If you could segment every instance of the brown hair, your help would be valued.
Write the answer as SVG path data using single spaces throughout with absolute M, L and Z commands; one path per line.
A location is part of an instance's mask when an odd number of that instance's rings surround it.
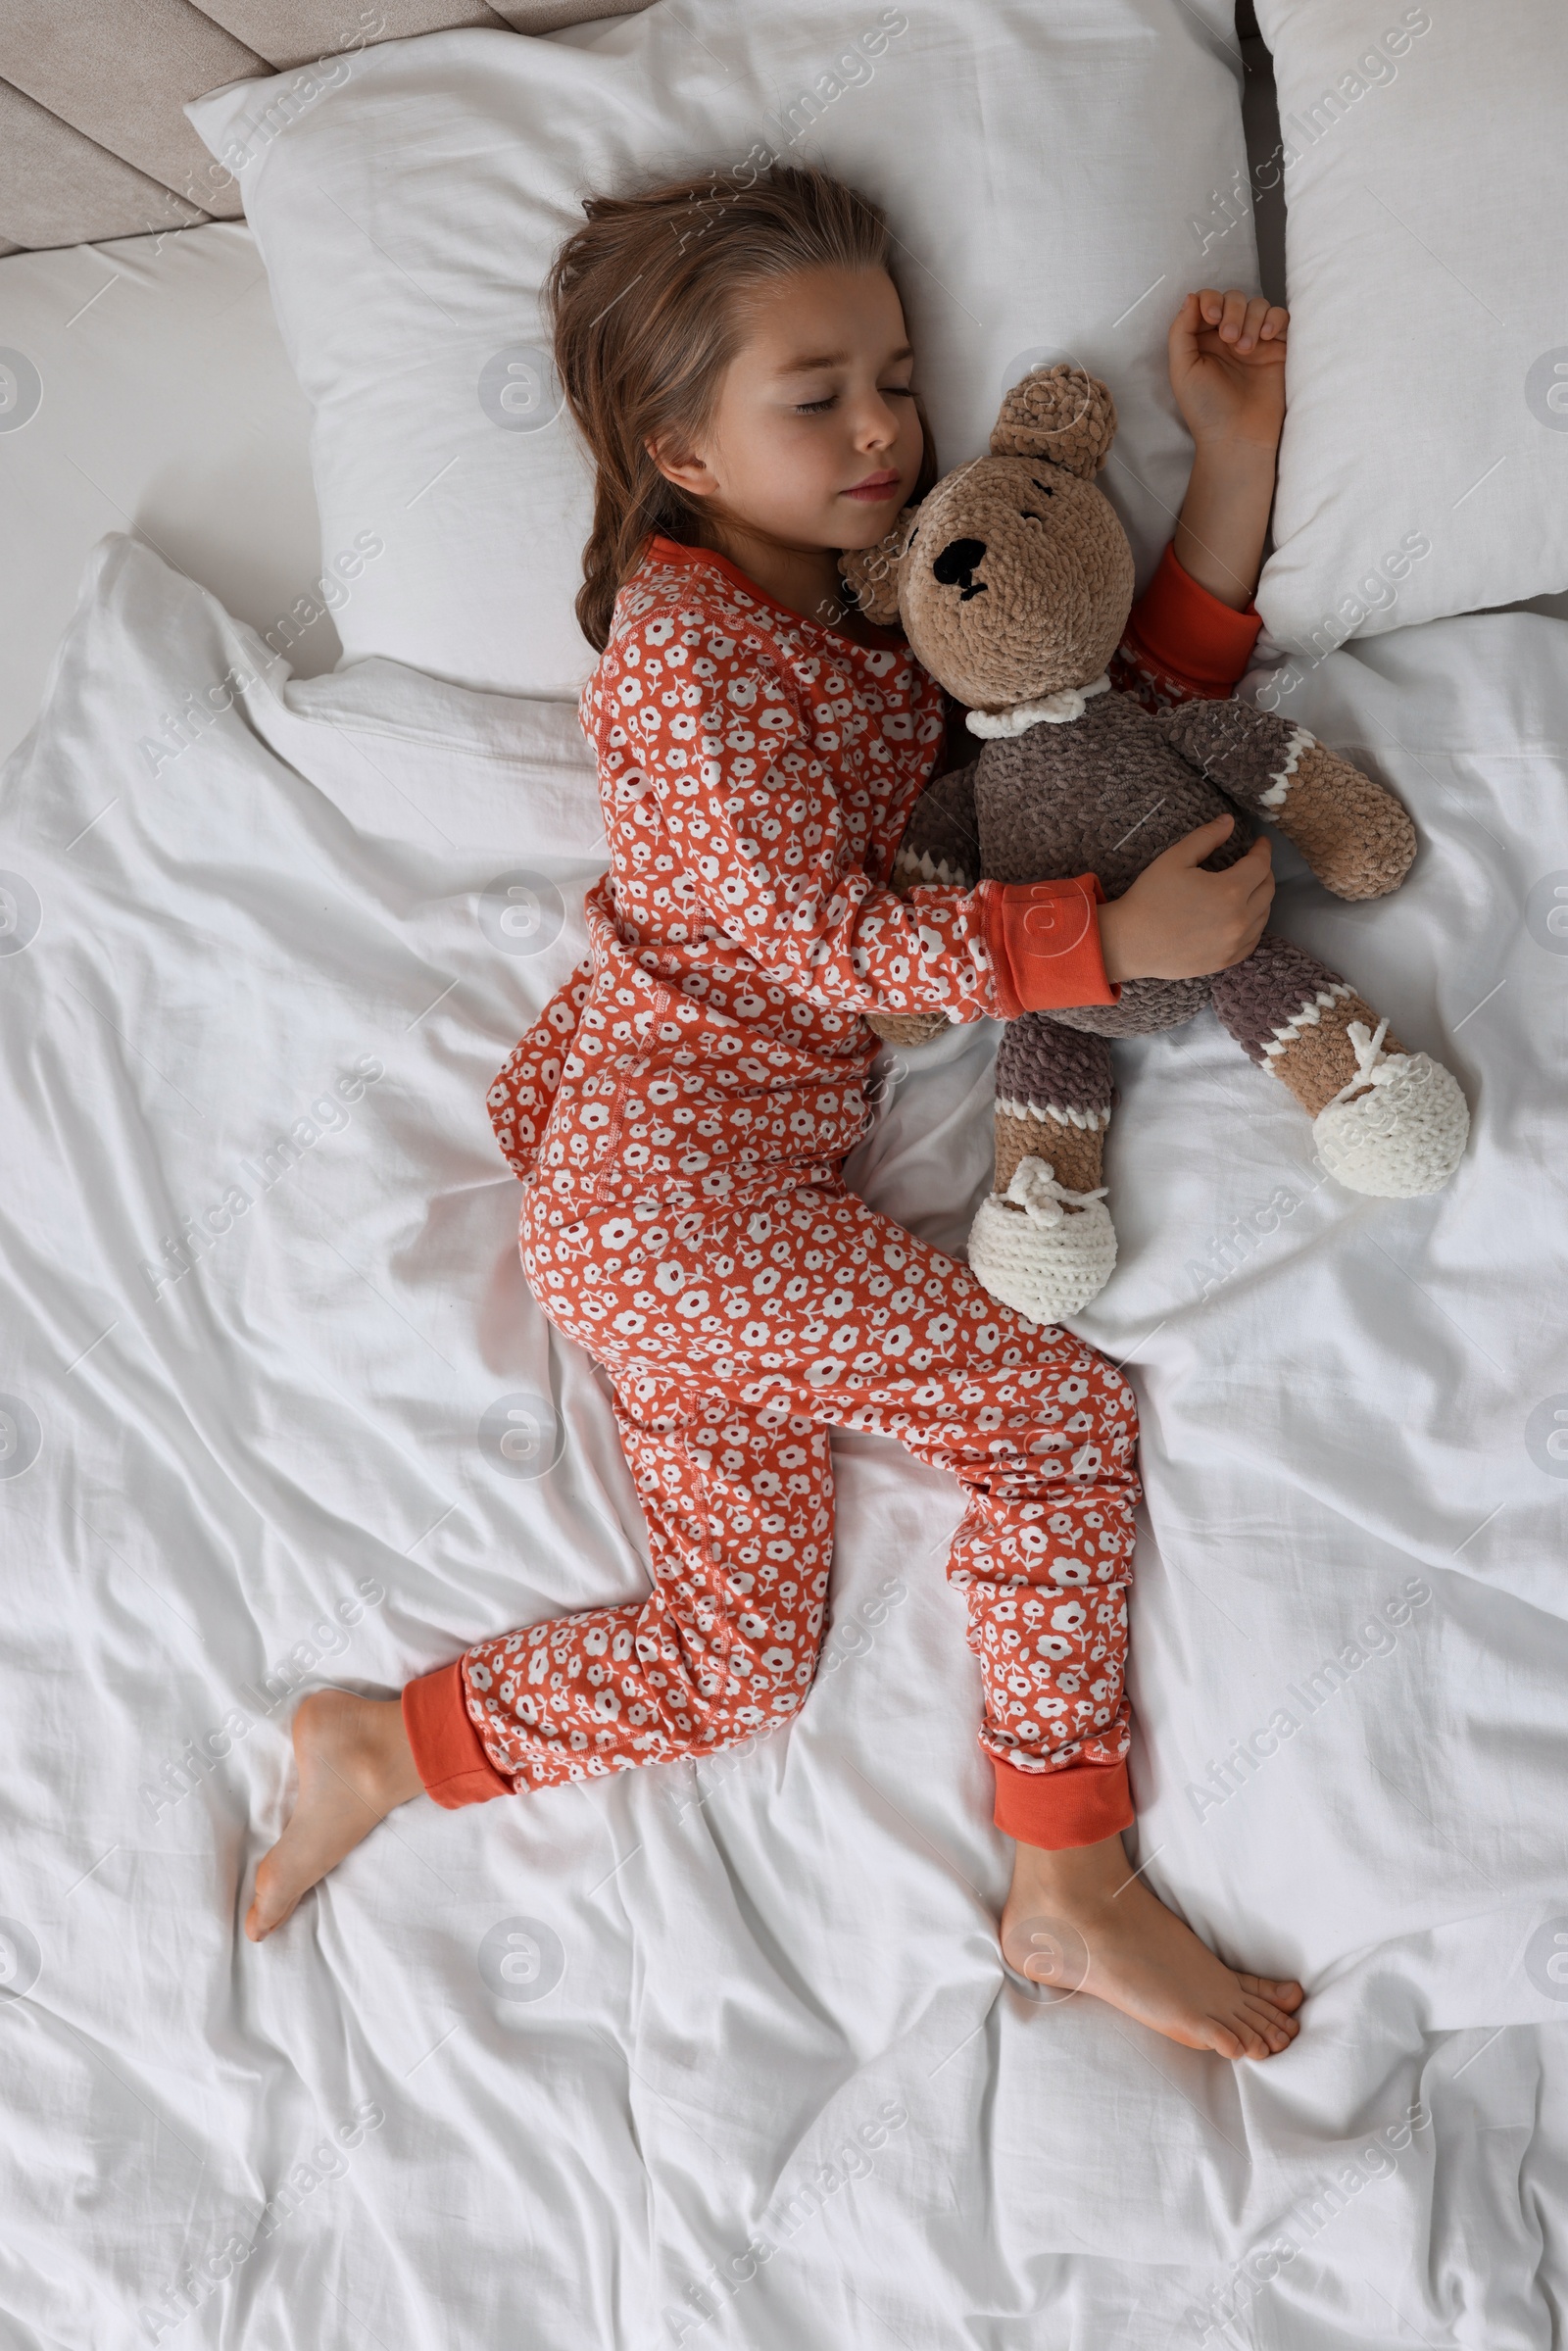
M 661 185 L 636 196 L 586 199 L 586 223 L 567 238 L 556 257 L 545 289 L 559 379 L 596 465 L 594 514 L 575 609 L 584 636 L 600 652 L 607 642 L 615 596 L 653 532 L 698 544 L 697 506 L 660 472 L 646 447 L 651 439 L 694 440 L 710 421 L 723 373 L 742 339 L 745 293 L 763 282 L 821 268 L 891 270 L 892 236 L 881 208 L 819 169 L 775 166 L 747 186 L 710 176 Z M 937 472 L 929 426 L 917 400 L 926 448 L 913 499 L 925 495 Z

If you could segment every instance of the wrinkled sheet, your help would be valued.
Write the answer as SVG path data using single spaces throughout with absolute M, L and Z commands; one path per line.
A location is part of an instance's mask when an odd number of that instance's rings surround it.
M 1229 1956 L 1307 1982 L 1302 2037 L 1265 2067 L 1189 2054 L 1088 2000 L 1035 2001 L 1004 1977 L 993 1933 L 1010 1850 L 990 1825 L 975 1671 L 942 1569 L 957 1490 L 874 1439 L 842 1442 L 832 1631 L 813 1694 L 791 1729 L 749 1750 L 450 1816 L 419 1800 L 376 1832 L 262 1949 L 238 1934 L 252 1865 L 284 1817 L 293 1695 L 324 1682 L 384 1695 L 482 1632 L 645 1588 L 642 1523 L 594 1366 L 543 1324 L 515 1258 L 516 1189 L 492 1146 L 483 1095 L 505 1053 L 581 952 L 581 889 L 605 856 L 590 769 L 570 710 L 467 693 L 379 661 L 292 682 L 203 591 L 121 536 L 96 551 L 37 725 L 0 788 L 1 1488 L 7 1636 L 0 1647 L 0 2049 L 7 2113 L 0 2309 L 8 2347 L 448 2345 L 981 2346 L 1542 2347 L 1558 2339 L 1568 2162 L 1568 1889 L 1562 1799 L 1567 1369 L 1561 1333 L 1568 844 L 1568 630 L 1531 614 L 1445 621 L 1332 655 L 1291 697 L 1292 714 L 1371 762 L 1410 803 L 1423 850 L 1396 901 L 1345 908 L 1289 870 L 1278 916 L 1459 1073 L 1476 1114 L 1470 1156 L 1438 1200 L 1372 1203 L 1320 1179 L 1304 1120 L 1209 1020 L 1123 1052 L 1109 1165 L 1123 1261 L 1084 1327 L 1138 1382 L 1149 1499 L 1133 1621 L 1141 1856 L 1151 1881 Z M 890 1064 L 854 1177 L 879 1205 L 956 1245 L 988 1169 L 991 1032 L 975 1028 Z

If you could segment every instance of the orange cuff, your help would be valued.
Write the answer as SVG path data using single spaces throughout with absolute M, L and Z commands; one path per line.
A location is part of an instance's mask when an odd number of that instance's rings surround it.
M 1125 1760 L 1108 1765 L 1080 1762 L 1044 1774 L 1027 1774 L 993 1757 L 997 1786 L 994 1816 L 997 1827 L 1019 1841 L 1052 1851 L 1097 1843 L 1131 1826 L 1135 1817 Z
M 405 1686 L 402 1695 L 402 1714 L 406 1736 L 424 1789 L 439 1806 L 454 1809 L 514 1792 L 512 1784 L 492 1766 L 466 1709 L 466 1690 L 461 1658 Z
M 1191 578 L 1168 544 L 1146 593 L 1132 611 L 1122 648 L 1137 666 L 1155 669 L 1194 698 L 1227 697 L 1249 663 L 1263 622 L 1252 607 L 1241 612 L 1225 605 Z
M 995 996 L 999 1015 L 1009 1020 L 1024 1012 L 1116 1003 L 1120 992 L 1106 978 L 1097 909 L 1104 897 L 1097 876 L 1088 874 L 1068 880 L 1027 884 L 981 883 L 982 916 L 986 947 L 995 974 Z

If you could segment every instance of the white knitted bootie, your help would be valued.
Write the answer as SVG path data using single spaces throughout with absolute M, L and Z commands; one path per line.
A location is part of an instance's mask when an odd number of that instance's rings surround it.
M 1350 1022 L 1347 1032 L 1357 1058 L 1357 1075 L 1319 1113 L 1312 1127 L 1318 1153 L 1327 1171 L 1349 1190 L 1374 1197 L 1406 1198 L 1431 1194 L 1447 1182 L 1462 1156 L 1469 1131 L 1469 1108 L 1453 1075 L 1424 1053 L 1388 1054 L 1381 1050 L 1389 1022 L 1383 1020 L 1374 1035 L 1360 1022 Z
M 1004 1197 L 993 1192 L 981 1204 L 968 1238 L 969 1266 L 991 1296 L 1039 1325 L 1054 1324 L 1086 1305 L 1103 1287 L 1116 1261 L 1116 1236 L 1104 1202 L 1104 1188 L 1082 1194 L 1056 1184 L 1052 1165 L 1032 1156 L 1020 1160 Z

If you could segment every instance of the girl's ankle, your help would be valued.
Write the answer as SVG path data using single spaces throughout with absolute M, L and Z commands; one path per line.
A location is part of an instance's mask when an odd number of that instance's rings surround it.
M 422 1792 L 422 1784 L 407 1735 L 400 1699 L 368 1702 L 374 1711 L 368 1724 L 368 1738 L 378 1795 L 389 1810 Z
M 1019 1845 L 1015 1868 L 1026 1874 L 1034 1889 L 1067 1899 L 1092 1902 L 1112 1899 L 1132 1874 L 1121 1836 L 1117 1834 L 1090 1845 L 1058 1848 Z

